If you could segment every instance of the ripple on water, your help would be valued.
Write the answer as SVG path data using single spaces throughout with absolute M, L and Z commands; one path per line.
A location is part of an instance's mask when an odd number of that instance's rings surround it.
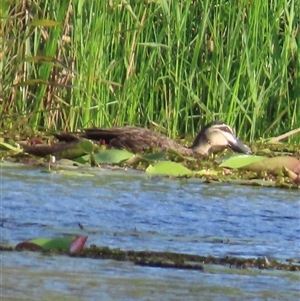
M 175 180 L 111 173 L 100 174 L 94 178 L 79 178 L 43 173 L 37 170 L 8 168 L 1 169 L 1 242 L 13 244 L 36 237 L 59 236 L 63 233 L 81 233 L 77 223 L 84 225 L 84 233 L 89 235 L 88 243 L 126 249 L 180 252 L 203 255 L 225 256 L 230 255 L 246 257 L 268 256 L 283 260 L 290 258 L 299 258 L 299 192 L 295 191 L 256 187 L 199 184 L 195 181 Z M 270 271 L 242 271 L 219 267 L 205 267 L 204 272 L 162 269 L 133 266 L 132 264 L 112 261 L 86 259 L 82 260 L 60 256 L 46 256 L 35 253 L 2 253 L 2 269 L 5 275 L 2 290 L 3 296 L 21 298 L 27 296 L 34 300 L 39 300 L 46 295 L 51 299 L 74 300 L 74 295 L 80 300 L 147 300 L 151 299 L 198 300 L 200 295 L 203 300 L 257 300 L 269 298 L 273 300 L 298 300 L 299 290 L 298 280 L 287 273 Z
M 44 173 L 37 170 L 10 169 L 2 171 L 3 239 L 14 243 L 34 237 L 54 235 L 69 232 L 78 233 L 77 223 L 81 223 L 89 234 L 89 242 L 112 247 L 120 247 L 124 249 L 170 251 L 220 256 L 232 255 L 239 256 L 269 256 L 281 259 L 293 257 L 299 259 L 299 192 L 269 188 L 203 184 L 192 181 L 173 181 L 165 179 L 131 175 L 122 175 L 111 172 L 92 178 L 80 178 Z

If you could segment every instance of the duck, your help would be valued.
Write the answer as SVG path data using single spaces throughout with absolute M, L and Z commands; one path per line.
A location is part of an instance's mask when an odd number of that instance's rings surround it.
M 221 121 L 213 121 L 204 126 L 196 136 L 192 145 L 188 147 L 182 145 L 167 136 L 146 128 L 131 126 L 104 128 L 97 127 L 84 129 L 84 132 L 75 135 L 71 133 L 52 133 L 60 141 L 51 145 L 37 146 L 30 146 L 24 147 L 25 151 L 32 154 L 45 156 L 46 155 L 55 155 L 56 152 L 68 150 L 75 147 L 80 140 L 87 139 L 91 140 L 99 144 L 105 144 L 107 148 L 126 149 L 134 153 L 138 153 L 143 152 L 152 148 L 161 151 L 171 149 L 182 155 L 187 156 L 199 155 L 204 156 L 209 154 L 215 150 L 221 150 L 229 148 L 236 152 L 240 153 L 251 154 L 251 149 L 245 145 L 238 139 L 229 125 Z
M 136 153 L 142 152 L 150 148 L 155 148 L 161 151 L 169 149 L 172 149 L 182 155 L 194 155 L 192 154 L 206 155 L 215 149 L 223 149 L 228 147 L 236 152 L 249 154 L 251 153 L 251 149 L 240 141 L 233 132 L 232 128 L 222 121 L 213 121 L 202 128 L 202 129 L 196 136 L 192 145 L 189 147 L 184 146 L 176 142 L 172 139 L 164 135 L 145 128 L 129 126 L 122 127 L 102 128 L 90 128 L 85 130 L 83 137 L 95 141 L 102 141 L 110 148 L 126 149 Z

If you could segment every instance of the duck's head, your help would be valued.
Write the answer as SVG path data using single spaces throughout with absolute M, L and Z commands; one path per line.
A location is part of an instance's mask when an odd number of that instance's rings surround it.
M 192 149 L 196 152 L 201 154 L 205 154 L 209 153 L 213 149 L 220 149 L 228 147 L 237 152 L 242 153 L 251 154 L 251 149 L 247 146 L 242 143 L 235 135 L 233 131 L 230 126 L 229 126 L 223 122 L 218 121 L 214 121 L 206 125 L 200 132 L 196 137 L 192 146 Z

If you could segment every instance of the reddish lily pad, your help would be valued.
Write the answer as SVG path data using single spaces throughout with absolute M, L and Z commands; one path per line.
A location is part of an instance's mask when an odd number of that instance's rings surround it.
M 79 236 L 77 237 L 71 242 L 69 251 L 72 253 L 79 252 L 82 250 L 87 240 L 88 236 Z

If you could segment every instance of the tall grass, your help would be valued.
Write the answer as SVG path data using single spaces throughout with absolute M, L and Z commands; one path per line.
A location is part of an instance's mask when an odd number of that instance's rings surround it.
M 128 2 L 124 0 L 116 1 L 58 0 L 54 1 L 38 0 L 20 2 L 5 1 L 1 4 L 2 58 L 0 65 L 2 80 L 0 111 L 2 125 L 9 129 L 29 127 L 35 129 L 55 129 L 72 130 L 89 126 L 106 126 L 132 124 L 150 127 L 155 123 L 165 127 L 170 135 L 196 131 L 205 123 L 213 119 L 220 119 L 236 127 L 238 135 L 245 139 L 251 140 L 280 134 L 293 128 L 300 127 L 300 66 L 299 43 L 300 4 L 296 0 L 242 1 L 211 0 L 193 1 L 165 0 Z

